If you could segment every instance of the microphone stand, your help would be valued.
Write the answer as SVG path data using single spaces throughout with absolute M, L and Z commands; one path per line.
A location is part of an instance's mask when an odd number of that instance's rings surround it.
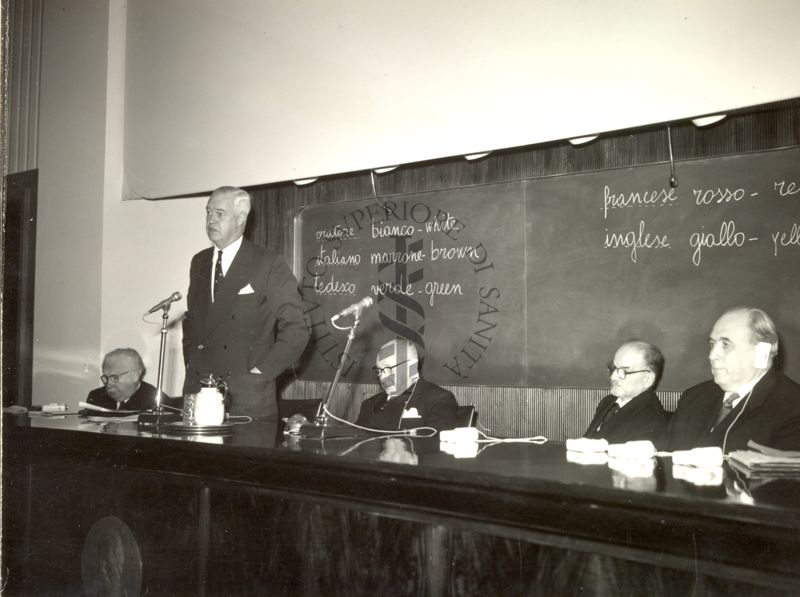
M 326 411 L 326 407 L 332 397 L 337 386 L 352 343 L 355 337 L 355 332 L 360 322 L 361 310 L 355 313 L 354 321 L 347 336 L 347 341 L 334 377 L 327 394 L 318 407 L 314 422 L 300 427 L 300 436 L 307 438 L 316 438 L 323 439 L 327 437 L 358 434 L 356 428 L 344 425 L 337 422 L 331 422 Z
M 160 347 L 157 380 L 156 409 L 157 412 L 162 412 L 163 408 L 161 404 L 161 398 L 163 377 L 167 331 L 168 312 L 170 307 L 169 303 L 163 307 L 162 320 L 162 325 L 160 333 Z
M 161 403 L 163 378 L 167 332 L 168 313 L 170 308 L 171 302 L 169 302 L 162 307 L 162 325 L 160 335 L 160 348 L 157 381 L 156 404 L 155 408 L 139 415 L 137 427 L 141 430 L 147 430 L 156 431 L 160 425 L 180 421 L 182 417 L 175 413 L 166 412 Z

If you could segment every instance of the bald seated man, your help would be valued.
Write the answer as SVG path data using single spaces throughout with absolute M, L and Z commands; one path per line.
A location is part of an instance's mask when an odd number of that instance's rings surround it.
M 692 387 L 683 393 L 669 424 L 669 446 L 672 451 L 711 446 L 721 447 L 726 453 L 732 450 L 746 449 L 748 441 L 752 440 L 762 445 L 785 450 L 800 450 L 800 386 L 781 372 L 774 369 L 774 361 L 778 351 L 778 336 L 775 324 L 763 310 L 750 307 L 737 307 L 726 312 L 716 321 L 709 335 L 709 362 L 713 379 Z
M 104 386 L 91 390 L 85 402 L 111 410 L 124 410 L 143 411 L 155 408 L 157 388 L 142 380 L 146 370 L 141 357 L 137 351 L 131 348 L 118 348 L 106 354 L 103 360 L 101 380 Z M 162 393 L 162 402 L 168 398 Z
M 457 402 L 452 393 L 420 376 L 420 363 L 417 346 L 412 342 L 403 338 L 396 338 L 386 343 L 379 349 L 373 369 L 377 375 L 383 391 L 367 399 L 362 403 L 356 424 L 373 429 L 394 430 L 421 427 L 432 427 L 440 431 L 455 428 L 457 423 Z
M 611 385 L 610 394 L 601 401 L 584 436 L 595 439 L 605 439 L 610 443 L 623 443 L 628 441 L 651 440 L 657 449 L 664 449 L 667 444 L 667 430 L 668 416 L 654 390 L 663 370 L 664 358 L 659 349 L 653 345 L 640 340 L 630 340 L 621 345 L 608 365 Z

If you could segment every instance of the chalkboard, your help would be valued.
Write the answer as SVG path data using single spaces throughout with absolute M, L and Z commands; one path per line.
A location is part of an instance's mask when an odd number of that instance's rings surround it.
M 314 350 L 300 375 L 309 380 L 330 380 L 348 336 L 330 323 L 332 314 L 368 295 L 377 303 L 363 314 L 344 372 L 347 381 L 375 381 L 370 369 L 379 344 L 396 335 L 411 338 L 423 347 L 425 377 L 443 384 L 554 387 L 608 387 L 605 365 L 621 341 L 636 336 L 659 345 L 668 360 L 661 388 L 679 390 L 710 377 L 707 360 L 707 335 L 715 319 L 728 307 L 743 304 L 761 307 L 774 317 L 781 333 L 784 371 L 800 380 L 800 363 L 792 350 L 800 340 L 800 148 L 677 163 L 678 187 L 669 187 L 669 167 L 663 164 L 319 206 L 305 209 L 296 217 L 296 272 L 302 282 L 305 316 L 314 340 Z

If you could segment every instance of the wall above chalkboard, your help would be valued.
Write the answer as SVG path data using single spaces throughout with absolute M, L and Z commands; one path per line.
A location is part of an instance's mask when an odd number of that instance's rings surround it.
M 668 360 L 661 388 L 679 390 L 709 377 L 706 352 L 708 330 L 722 310 L 741 303 L 761 307 L 773 316 L 781 334 L 784 370 L 795 379 L 800 379 L 796 347 L 800 341 L 800 149 L 795 148 L 677 163 L 678 188 L 668 186 L 669 167 L 654 165 L 310 207 L 296 217 L 296 273 L 302 282 L 306 319 L 315 341 L 300 376 L 321 381 L 331 377 L 346 341 L 346 332 L 331 326 L 330 315 L 366 296 L 375 297 L 378 307 L 364 313 L 344 374 L 347 381 L 375 381 L 370 369 L 378 345 L 396 334 L 409 337 L 425 347 L 424 375 L 442 384 L 556 387 L 608 387 L 605 365 L 621 341 L 636 336 L 659 345 Z

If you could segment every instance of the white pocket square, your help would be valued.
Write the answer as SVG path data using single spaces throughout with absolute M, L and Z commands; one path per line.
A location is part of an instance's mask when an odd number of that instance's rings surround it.
M 420 414 L 418 412 L 417 408 L 413 407 L 411 408 L 403 411 L 402 418 L 420 418 Z
M 241 288 L 238 293 L 240 295 L 253 294 L 254 290 L 250 284 L 248 283 L 245 287 Z

